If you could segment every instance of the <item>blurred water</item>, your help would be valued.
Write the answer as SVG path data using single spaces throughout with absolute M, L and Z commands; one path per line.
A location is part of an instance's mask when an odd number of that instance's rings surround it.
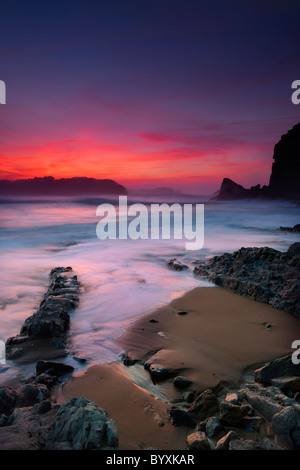
M 300 222 L 300 208 L 289 202 L 246 202 L 218 203 L 192 197 L 180 199 L 176 202 L 205 203 L 205 240 L 203 249 L 196 251 L 185 251 L 185 240 L 99 240 L 96 236 L 96 209 L 98 204 L 105 201 L 94 198 L 78 200 L 53 199 L 46 201 L 0 201 L 1 244 L 0 303 L 1 312 L 0 339 L 6 340 L 10 336 L 17 334 L 25 319 L 35 312 L 48 285 L 48 274 L 54 266 L 72 266 L 83 286 L 83 291 L 79 308 L 72 314 L 71 323 L 72 347 L 76 354 L 86 358 L 92 363 L 105 363 L 115 359 L 120 351 L 114 342 L 130 322 L 192 288 L 209 284 L 193 277 L 191 271 L 174 272 L 166 267 L 166 261 L 172 257 L 176 257 L 193 267 L 192 261 L 205 258 L 227 251 L 231 252 L 243 246 L 268 246 L 285 251 L 290 244 L 299 240 L 299 235 L 278 230 L 279 226 L 292 226 Z

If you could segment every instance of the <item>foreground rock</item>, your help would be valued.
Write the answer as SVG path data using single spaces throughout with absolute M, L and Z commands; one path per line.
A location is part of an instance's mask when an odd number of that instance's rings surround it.
M 62 405 L 56 415 L 54 423 L 48 436 L 47 445 L 47 449 L 68 450 L 89 450 L 114 449 L 118 449 L 118 432 L 114 421 L 108 418 L 106 411 L 96 405 L 92 402 L 82 397 L 78 398 L 74 398 Z
M 187 445 L 189 450 L 211 450 L 211 448 L 208 440 L 204 432 L 199 431 L 188 435 L 188 436 L 186 440 Z
M 232 254 L 226 253 L 220 256 L 216 256 L 203 263 L 198 264 L 194 269 L 195 274 L 204 278 L 208 279 L 217 285 L 234 291 L 237 293 L 261 302 L 269 304 L 278 309 L 286 311 L 290 313 L 295 317 L 300 318 L 300 243 L 294 243 L 289 247 L 288 251 L 284 253 L 268 247 L 258 248 L 242 248 Z
M 72 275 L 72 267 L 59 267 L 53 269 L 50 274 L 50 285 L 36 313 L 26 319 L 22 327 L 19 335 L 9 338 L 6 342 L 6 350 L 7 358 L 14 360 L 20 359 L 25 353 L 37 349 L 41 349 L 46 343 L 49 348 L 64 350 L 66 343 L 67 332 L 69 327 L 70 319 L 69 312 L 77 307 L 79 302 L 79 290 L 80 286 L 76 275 Z

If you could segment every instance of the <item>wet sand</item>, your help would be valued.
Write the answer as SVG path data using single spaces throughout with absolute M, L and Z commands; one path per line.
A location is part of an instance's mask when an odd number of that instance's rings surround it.
M 93 401 L 106 410 L 111 418 L 115 420 L 118 428 L 121 449 L 145 449 L 151 447 L 157 449 L 184 449 L 187 429 L 173 426 L 168 420 L 168 410 L 173 402 L 182 401 L 182 392 L 174 390 L 173 378 L 156 385 L 152 383 L 149 373 L 143 370 L 142 363 L 159 350 L 159 362 L 190 379 L 192 383 L 187 390 L 201 391 L 218 385 L 221 381 L 238 383 L 246 372 L 268 361 L 292 352 L 291 345 L 295 339 L 300 339 L 300 322 L 289 314 L 264 304 L 237 295 L 220 287 L 196 288 L 131 325 L 119 340 L 119 344 L 131 358 L 139 361 L 136 365 L 128 367 L 116 363 L 108 365 L 91 367 L 85 373 L 76 375 L 63 387 L 61 399 L 67 400 L 73 396 L 83 396 Z

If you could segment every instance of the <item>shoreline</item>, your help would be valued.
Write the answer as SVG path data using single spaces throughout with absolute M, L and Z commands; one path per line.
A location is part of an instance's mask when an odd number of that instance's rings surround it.
M 116 423 L 119 433 L 119 449 L 140 449 L 155 448 L 159 450 L 186 449 L 186 438 L 190 431 L 186 426 L 173 426 L 169 412 L 173 406 L 188 410 L 190 405 L 183 396 L 188 393 L 196 395 L 210 388 L 218 393 L 237 389 L 249 373 L 249 379 L 253 382 L 254 370 L 266 363 L 290 353 L 293 340 L 300 336 L 300 322 L 288 313 L 277 310 L 270 306 L 235 294 L 220 287 L 198 287 L 134 322 L 119 339 L 117 343 L 125 349 L 124 364 L 116 362 L 105 365 L 92 366 L 70 378 L 61 388 L 58 398 L 59 403 L 74 397 L 84 396 L 106 410 L 108 414 Z M 148 361 L 154 364 L 156 369 L 162 367 L 170 372 L 165 376 L 153 376 L 143 366 Z M 175 388 L 173 383 L 176 376 L 183 376 L 192 382 L 184 389 Z

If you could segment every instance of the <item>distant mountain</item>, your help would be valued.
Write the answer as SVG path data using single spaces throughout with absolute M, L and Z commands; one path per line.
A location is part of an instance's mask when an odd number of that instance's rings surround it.
M 283 199 L 300 200 L 300 123 L 299 123 L 282 136 L 280 140 L 275 146 L 274 150 L 272 170 L 270 178 L 269 186 L 264 186 L 261 188 L 259 184 L 247 189 L 228 178 L 224 178 L 222 182 L 221 187 L 217 195 L 214 195 L 210 200 L 230 200 L 256 198 Z
M 0 180 L 0 196 L 32 196 L 36 195 L 59 196 L 75 196 L 84 195 L 117 194 L 122 195 L 127 194 L 126 188 L 112 180 L 108 179 L 98 179 L 83 177 L 66 178 L 56 179 L 51 176 L 47 176 L 43 177 L 36 177 L 31 179 L 7 180 Z

